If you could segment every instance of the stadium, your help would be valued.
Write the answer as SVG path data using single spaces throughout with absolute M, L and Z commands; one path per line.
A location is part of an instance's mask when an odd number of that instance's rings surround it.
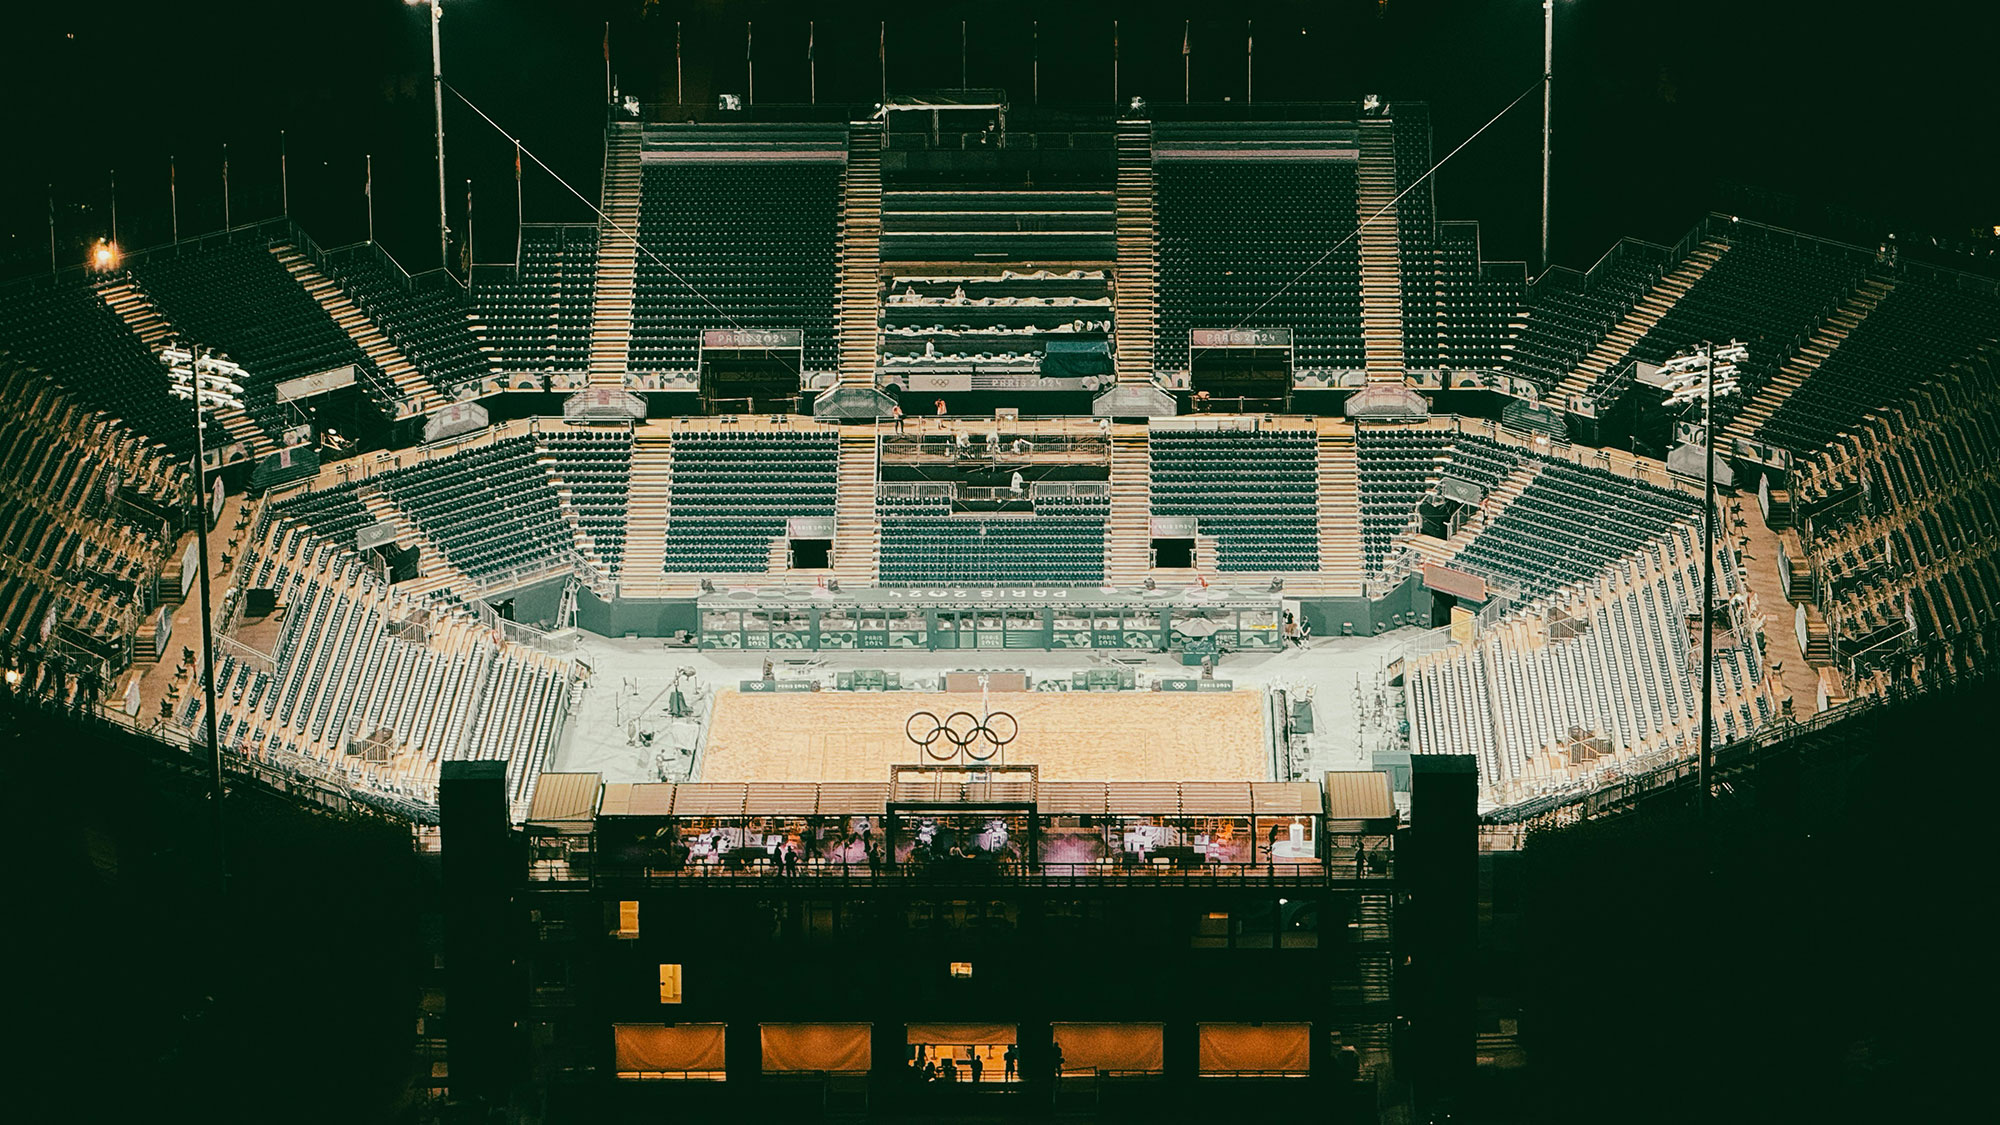
M 1444 1115 L 1517 1049 L 1514 1019 L 1473 1003 L 1471 932 L 1492 855 L 1664 806 L 1693 818 L 1804 773 L 1915 701 L 1976 698 L 2000 640 L 1993 462 L 2000 449 L 2000 283 L 1967 264 L 1709 211 L 1668 242 L 1624 236 L 1565 266 L 1543 262 L 1495 261 L 1437 194 L 1460 145 L 1414 97 L 1209 101 L 1128 87 L 1084 105 L 1014 89 L 896 81 L 883 24 L 878 101 L 737 97 L 607 92 L 589 218 L 540 220 L 523 202 L 507 254 L 447 231 L 443 106 L 512 147 L 514 180 L 575 187 L 466 93 L 438 79 L 438 247 L 322 246 L 287 204 L 145 246 L 95 240 L 85 262 L 52 267 L 0 289 L 0 647 L 10 714 L 151 754 L 224 826 L 248 802 L 399 835 L 437 870 L 439 932 L 417 1020 L 431 1106 L 512 1105 L 510 1121 L 722 1112 L 941 1118 L 1275 1110 L 1307 1100 L 1338 1121 Z M 1047 962 L 1098 942 L 1125 954 L 1127 972 Z

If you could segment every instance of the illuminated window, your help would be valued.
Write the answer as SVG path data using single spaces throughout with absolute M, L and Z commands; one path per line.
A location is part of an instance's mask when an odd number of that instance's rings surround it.
M 621 938 L 637 938 L 639 934 L 639 902 L 635 900 L 623 900 L 618 903 L 618 927 L 614 935 Z
M 954 962 L 950 964 L 949 974 L 952 979 L 970 979 L 973 974 L 973 965 L 969 962 Z
M 678 1004 L 682 1002 L 682 966 L 678 964 L 661 964 L 659 968 L 660 1000 L 661 1004 Z

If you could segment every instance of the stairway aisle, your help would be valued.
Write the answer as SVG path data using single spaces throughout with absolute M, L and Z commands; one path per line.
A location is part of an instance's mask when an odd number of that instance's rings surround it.
M 627 368 L 633 316 L 638 250 L 634 240 L 639 231 L 641 188 L 641 125 L 619 121 L 607 127 L 601 207 L 606 217 L 600 226 L 599 255 L 592 312 L 589 369 L 590 386 L 622 389 Z
M 1687 259 L 1666 274 L 1606 335 L 1591 352 L 1557 387 L 1557 400 L 1586 397 L 1593 388 L 1619 366 L 1631 350 L 1688 291 L 1730 249 L 1726 242 L 1708 241 L 1691 253 Z
M 1397 189 L 1392 120 L 1372 118 L 1360 121 L 1358 183 L 1358 222 L 1364 222 L 1358 236 L 1361 277 L 1361 314 L 1367 377 L 1370 382 L 1400 383 L 1404 378 L 1403 307 L 1398 213 L 1394 205 Z
M 1127 121 L 1119 123 L 1116 205 L 1117 264 L 1114 300 L 1114 335 L 1117 382 L 1124 384 L 1149 384 L 1153 377 L 1158 304 L 1158 266 L 1151 122 Z
M 1145 425 L 1113 425 L 1110 470 L 1110 501 L 1106 532 L 1105 583 L 1114 586 L 1135 586 L 1143 583 L 1152 567 L 1150 481 L 1151 474 L 1149 432 Z
M 444 403 L 433 384 L 393 342 L 389 340 L 334 281 L 326 276 L 295 247 L 281 245 L 270 248 L 275 257 L 355 343 L 372 363 L 393 382 L 395 401 L 390 405 L 397 420 L 419 416 Z
M 1354 424 L 1344 421 L 1328 419 L 1320 421 L 1317 451 L 1319 560 L 1321 576 L 1330 593 L 1356 597 L 1363 592 L 1366 568 L 1361 533 L 1358 463 Z
M 627 533 L 623 562 L 617 584 L 620 595 L 627 597 L 661 596 L 669 586 L 664 570 L 673 449 L 671 430 L 659 425 L 642 425 L 635 431 L 627 503 Z
M 419 551 L 419 578 L 394 586 L 398 592 L 408 596 L 421 596 L 442 588 L 448 588 L 464 596 L 470 597 L 476 585 L 468 575 L 451 563 L 441 548 L 418 528 L 412 519 L 385 494 L 373 485 L 364 483 L 355 493 L 375 519 L 394 523 L 399 530 L 394 544 L 401 550 L 415 545 Z
M 882 229 L 881 126 L 877 121 L 851 125 L 840 232 L 840 303 L 838 329 L 840 386 L 873 389 L 879 352 L 880 290 L 880 249 Z
M 1752 440 L 1757 431 L 1845 340 L 1894 288 L 1894 281 L 1870 277 L 1862 282 L 1794 355 L 1788 358 L 1776 374 L 1725 427 L 1725 433 L 1732 438 Z
M 851 585 L 873 585 L 877 579 L 880 551 L 880 525 L 876 514 L 879 444 L 874 430 L 849 427 L 840 432 L 837 477 L 838 485 L 832 571 L 835 578 Z

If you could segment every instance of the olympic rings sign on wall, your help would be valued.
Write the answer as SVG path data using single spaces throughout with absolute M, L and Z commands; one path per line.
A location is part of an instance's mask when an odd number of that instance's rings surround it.
M 992 712 L 982 718 L 962 709 L 940 719 L 929 711 L 917 711 L 906 722 L 906 736 L 933 760 L 943 762 L 966 758 L 979 762 L 989 761 L 1018 736 L 1018 725 L 1014 717 L 1008 712 Z

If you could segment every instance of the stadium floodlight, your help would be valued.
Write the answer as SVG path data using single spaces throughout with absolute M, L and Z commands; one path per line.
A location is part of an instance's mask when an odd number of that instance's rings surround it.
M 168 394 L 192 403 L 195 438 L 194 474 L 196 485 L 193 498 L 198 542 L 203 684 L 206 704 L 205 715 L 218 894 L 227 894 L 223 801 L 224 795 L 215 683 L 212 594 L 208 543 L 209 491 L 204 431 L 207 410 L 244 406 L 240 396 L 248 376 L 241 366 L 206 349 L 190 347 L 176 342 L 161 349 L 159 356 L 168 373 Z
M 115 241 L 99 238 L 93 246 L 90 261 L 91 267 L 98 272 L 109 273 L 118 269 L 122 257 Z
M 440 242 L 440 266 L 449 272 L 449 230 L 446 217 L 446 196 L 442 104 L 441 51 L 440 29 L 442 0 L 406 0 L 406 4 L 413 7 L 429 6 L 430 12 L 430 31 L 435 122 L 434 120 L 438 185 L 438 231 Z

